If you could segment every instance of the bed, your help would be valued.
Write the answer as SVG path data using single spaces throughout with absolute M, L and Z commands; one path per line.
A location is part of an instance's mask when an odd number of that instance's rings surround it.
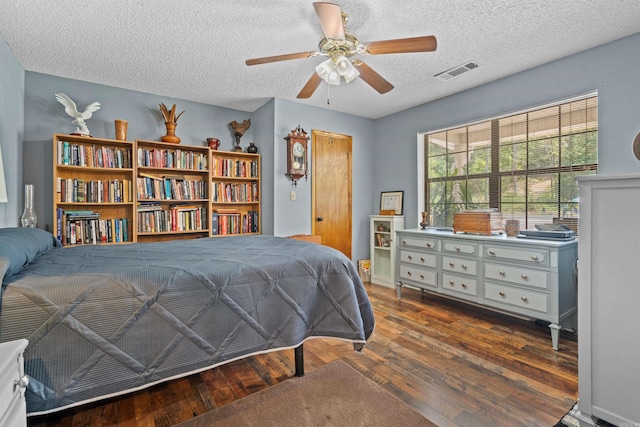
M 292 239 L 269 236 L 240 236 L 119 245 L 91 245 L 62 248 L 52 234 L 42 230 L 26 228 L 0 228 L 0 276 L 2 280 L 0 299 L 0 342 L 23 338 L 30 340 L 25 355 L 25 369 L 31 380 L 26 394 L 28 415 L 44 414 L 140 389 L 255 354 L 300 347 L 305 340 L 315 337 L 334 337 L 352 342 L 357 350 L 363 346 L 373 330 L 374 320 L 367 294 L 352 262 L 338 251 L 328 247 Z

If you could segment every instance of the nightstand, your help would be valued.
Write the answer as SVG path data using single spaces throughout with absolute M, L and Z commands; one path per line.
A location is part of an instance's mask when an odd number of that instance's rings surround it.
M 30 378 L 24 374 L 24 362 L 23 353 L 28 344 L 26 339 L 0 343 L 0 427 L 27 427 L 26 409 L 25 390 Z

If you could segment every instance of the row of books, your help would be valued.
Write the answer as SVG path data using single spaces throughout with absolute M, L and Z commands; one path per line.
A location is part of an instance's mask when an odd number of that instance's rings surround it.
M 212 185 L 212 202 L 244 202 L 251 203 L 259 201 L 259 191 L 257 182 L 245 183 L 218 183 L 214 182 Z
M 259 212 L 255 211 L 249 211 L 245 213 L 226 213 L 212 212 L 211 230 L 213 235 L 239 234 L 250 233 L 257 233 L 259 229 Z
M 137 177 L 137 192 L 139 200 L 147 200 L 151 199 L 162 200 L 202 200 L 208 198 L 207 189 L 207 182 L 203 180 L 189 180 L 181 178 L 162 178 L 160 179 L 148 177 Z
M 57 190 L 59 202 L 87 203 L 121 203 L 132 202 L 132 181 L 127 179 L 107 181 L 100 180 L 92 181 L 93 180 L 86 181 L 82 179 L 69 179 L 57 178 Z
M 258 178 L 258 160 L 236 160 L 220 158 L 215 158 L 213 161 L 213 171 L 212 169 L 213 176 L 220 177 L 230 177 L 253 178 Z
M 130 149 L 117 148 L 108 146 L 97 146 L 93 144 L 80 144 L 70 143 L 66 141 L 58 141 L 57 146 L 57 165 L 65 165 L 89 167 L 112 168 L 132 168 L 132 154 Z
M 57 238 L 64 245 L 77 245 L 128 242 L 131 235 L 131 226 L 130 221 L 126 218 L 101 219 L 99 213 L 88 210 L 65 210 L 58 208 L 56 212 L 58 225 L 57 230 Z
M 178 205 L 170 206 L 169 209 L 163 209 L 159 204 L 149 205 L 142 204 L 138 208 L 138 227 L 137 225 L 138 232 L 145 232 L 149 233 L 158 232 L 185 231 L 207 230 L 207 211 L 206 207 L 190 205 Z
M 178 149 L 174 150 L 153 148 L 155 149 L 147 149 L 140 147 L 138 149 L 138 166 L 142 166 L 158 168 L 174 168 L 196 170 L 207 170 L 208 163 L 207 155 L 204 153 Z

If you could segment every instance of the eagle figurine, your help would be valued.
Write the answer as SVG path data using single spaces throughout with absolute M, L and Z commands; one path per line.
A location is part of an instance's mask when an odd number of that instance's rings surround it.
M 93 113 L 94 112 L 100 109 L 100 102 L 94 102 L 88 105 L 83 112 L 79 112 L 74 101 L 65 94 L 63 93 L 56 93 L 55 96 L 58 102 L 60 102 L 65 108 L 65 112 L 75 119 L 71 122 L 77 125 L 76 129 L 74 133 L 85 136 L 90 136 L 90 133 L 85 121 L 91 118 Z

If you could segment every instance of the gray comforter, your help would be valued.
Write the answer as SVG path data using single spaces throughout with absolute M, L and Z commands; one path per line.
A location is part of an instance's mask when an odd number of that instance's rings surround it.
M 239 236 L 142 244 L 90 246 L 63 248 L 54 244 L 18 259 L 12 259 L 15 241 L 7 240 L 0 231 L 0 278 L 4 270 L 0 311 L 0 342 L 21 338 L 30 340 L 25 355 L 25 369 L 32 379 L 26 395 L 29 414 L 45 413 L 137 389 L 253 354 L 297 346 L 309 337 L 337 337 L 363 345 L 373 329 L 374 320 L 367 294 L 351 261 L 332 248 L 294 240 L 267 236 Z

